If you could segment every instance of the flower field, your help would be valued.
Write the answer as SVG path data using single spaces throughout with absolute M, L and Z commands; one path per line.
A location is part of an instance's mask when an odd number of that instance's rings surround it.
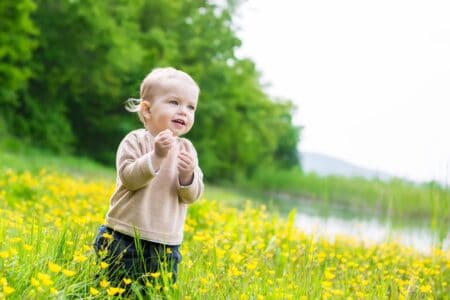
M 286 220 L 267 211 L 264 206 L 256 206 L 250 203 L 242 210 L 227 206 L 219 199 L 203 199 L 191 206 L 185 227 L 185 241 L 181 248 L 183 259 L 179 267 L 178 283 L 170 287 L 149 284 L 145 287 L 154 298 L 177 299 L 450 299 L 450 253 L 436 249 L 429 257 L 392 243 L 377 245 L 365 245 L 342 236 L 332 242 L 302 233 L 293 226 L 294 212 Z M 91 246 L 98 226 L 102 224 L 115 183 L 69 176 L 43 170 L 36 174 L 8 170 L 0 174 L 0 299 L 64 299 L 68 298 L 101 299 L 142 298 L 137 291 L 138 283 L 126 279 L 116 287 L 103 276 L 108 264 L 97 262 Z M 148 276 L 165 278 L 171 274 L 152 273 Z

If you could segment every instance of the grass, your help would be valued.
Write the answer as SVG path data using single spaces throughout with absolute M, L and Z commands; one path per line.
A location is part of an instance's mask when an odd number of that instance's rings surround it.
M 301 174 L 297 168 L 287 171 L 267 167 L 257 173 L 251 181 L 241 181 L 239 187 L 227 185 L 219 186 L 208 185 L 205 194 L 208 199 L 218 198 L 235 207 L 241 208 L 245 200 L 267 205 L 270 211 L 281 212 L 284 216 L 294 207 L 301 207 L 303 202 L 313 202 L 317 205 L 322 207 L 321 211 L 325 212 L 333 210 L 337 207 L 343 207 L 352 214 L 371 217 L 375 215 L 378 219 L 387 220 L 396 227 L 413 222 L 428 226 L 435 232 L 440 243 L 445 239 L 449 231 L 450 217 L 450 193 L 449 189 L 434 182 L 419 185 L 396 179 L 387 182 L 379 180 L 369 180 L 361 178 L 349 178 L 333 176 L 319 177 L 314 174 Z M 68 155 L 59 155 L 43 150 L 37 149 L 13 137 L 7 135 L 0 138 L 0 169 L 10 168 L 19 171 L 29 171 L 34 174 L 38 173 L 41 169 L 54 170 L 61 174 L 94 179 L 100 178 L 108 180 L 115 180 L 115 171 L 113 167 L 106 167 L 86 158 L 75 157 Z
M 340 204 L 360 211 L 383 216 L 408 219 L 431 219 L 448 225 L 450 221 L 450 191 L 447 186 L 443 186 L 435 182 L 416 184 L 398 179 L 393 179 L 389 181 L 384 181 L 376 179 L 370 180 L 356 177 L 352 178 L 334 176 L 320 177 L 314 174 L 302 174 L 299 169 L 285 170 L 279 170 L 268 167 L 256 173 L 253 180 L 241 183 L 254 193 L 261 194 L 261 187 L 273 197 L 277 197 L 277 194 L 283 194 L 289 198 L 304 198 L 322 202 L 326 204 Z
M 215 199 L 204 198 L 190 207 L 185 229 L 185 240 L 181 249 L 183 260 L 179 267 L 179 280 L 175 286 L 159 286 L 150 283 L 145 287 L 153 298 L 168 299 L 349 299 L 400 299 L 425 299 L 429 298 L 448 299 L 450 294 L 450 253 L 435 249 L 429 257 L 393 243 L 377 245 L 366 245 L 345 237 L 338 237 L 332 242 L 302 233 L 293 226 L 295 210 L 286 219 L 270 213 L 264 205 L 257 206 L 247 201 L 241 210 L 223 203 L 224 198 L 234 196 L 219 189 L 213 192 Z M 102 223 L 114 185 L 112 180 L 75 177 L 52 171 L 42 171 L 34 174 L 10 169 L 0 174 L 0 240 L 5 241 L 0 244 L 0 298 L 17 299 L 63 299 L 72 298 L 95 299 L 123 299 L 125 289 L 130 288 L 139 299 L 138 283 L 126 281 L 114 286 L 104 278 L 105 265 L 97 262 L 91 246 L 95 235 L 97 226 Z M 153 277 L 168 278 L 170 274 L 163 272 L 148 274 Z
M 61 154 L 56 154 L 49 151 L 35 148 L 27 143 L 19 141 L 15 138 L 9 136 L 5 136 L 0 139 L 0 169 L 10 168 L 19 171 L 28 171 L 34 174 L 38 173 L 41 169 L 53 170 L 65 174 L 81 177 L 115 179 L 115 171 L 113 167 L 109 168 L 95 162 L 91 159 Z
M 281 217 L 272 209 L 277 207 L 269 203 L 256 192 L 244 194 L 237 190 L 208 185 L 204 198 L 190 207 L 185 229 L 185 238 L 181 250 L 183 255 L 178 283 L 173 287 L 149 285 L 145 287 L 154 298 L 181 299 L 393 299 L 450 299 L 450 252 L 436 249 L 429 255 L 424 255 L 391 242 L 378 245 L 371 245 L 339 236 L 332 242 L 302 233 L 293 226 L 295 211 L 291 211 L 288 218 Z M 64 299 L 71 298 L 98 299 L 125 298 L 123 292 L 126 287 L 138 291 L 138 283 L 126 281 L 115 287 L 104 276 L 104 265 L 98 263 L 91 247 L 97 226 L 103 223 L 110 195 L 114 187 L 114 171 L 87 160 L 70 157 L 58 157 L 36 149 L 19 147 L 14 154 L 9 151 L 0 151 L 0 241 L 0 299 Z M 428 193 L 428 199 L 437 208 L 435 218 L 447 209 L 439 194 Z M 305 185 L 314 186 L 319 180 L 315 179 Z M 167 278 L 169 273 L 151 275 Z M 444 223 L 436 222 L 436 229 Z M 271 185 L 277 184 L 278 176 Z
M 398 218 L 414 220 L 420 219 L 433 224 L 436 229 L 448 228 L 450 221 L 450 191 L 448 187 L 440 185 L 435 182 L 416 184 L 398 179 L 384 181 L 375 179 L 369 180 L 362 178 L 350 178 L 335 176 L 320 177 L 314 174 L 302 174 L 298 169 L 280 170 L 267 166 L 257 172 L 251 180 L 240 179 L 239 187 L 227 185 L 221 192 L 232 193 L 234 197 L 224 197 L 228 199 L 245 198 L 260 202 L 271 203 L 271 207 L 286 211 L 295 205 L 297 199 L 305 199 L 318 202 L 325 206 L 340 205 L 351 208 L 363 214 L 377 215 L 382 218 Z M 17 170 L 36 172 L 43 168 L 51 170 L 56 170 L 61 173 L 95 178 L 99 176 L 103 178 L 111 179 L 115 178 L 114 167 L 106 167 L 87 159 L 65 155 L 56 155 L 47 151 L 34 148 L 12 137 L 7 137 L 0 139 L 0 167 L 7 167 Z M 241 201 L 231 200 L 232 204 L 240 205 Z M 222 188 L 210 186 L 212 190 L 218 191 Z

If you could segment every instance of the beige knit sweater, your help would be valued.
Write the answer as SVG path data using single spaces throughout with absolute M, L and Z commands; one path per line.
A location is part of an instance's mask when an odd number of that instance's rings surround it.
M 183 230 L 187 209 L 187 205 L 197 200 L 203 191 L 203 175 L 199 166 L 195 167 L 193 182 L 188 186 L 181 186 L 178 179 L 177 162 L 177 156 L 181 147 L 196 154 L 195 150 L 191 142 L 183 138 L 178 138 L 178 145 L 172 148 L 161 163 L 159 170 L 155 173 L 153 169 L 150 157 L 153 147 L 154 138 L 146 129 L 139 129 L 131 132 L 122 140 L 117 151 L 116 162 L 117 173 L 116 188 L 110 200 L 110 207 L 106 217 L 106 226 L 129 236 L 134 236 L 134 232 L 138 232 L 140 239 L 171 245 L 180 245 L 183 239 Z

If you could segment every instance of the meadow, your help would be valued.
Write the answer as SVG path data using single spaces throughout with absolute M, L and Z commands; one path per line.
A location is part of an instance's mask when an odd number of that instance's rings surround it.
M 450 299 L 450 252 L 439 247 L 425 255 L 394 243 L 368 244 L 342 236 L 329 240 L 306 234 L 294 226 L 295 210 L 280 213 L 271 203 L 274 194 L 305 198 L 326 204 L 337 204 L 395 218 L 426 219 L 442 240 L 448 235 L 450 219 L 450 194 L 448 188 L 436 184 L 418 185 L 396 180 L 388 182 L 336 177 L 321 178 L 314 175 L 301 173 L 297 154 L 302 128 L 294 124 L 295 103 L 288 99 L 277 99 L 267 94 L 262 74 L 251 58 L 240 58 L 236 52 L 242 43 L 234 23 L 240 1 L 224 1 L 220 7 L 213 1 L 152 0 L 134 1 L 59 1 L 18 0 L 3 2 L 1 40 L 9 41 L 1 46 L 0 76 L 3 80 L 0 91 L 0 299 L 105 299 L 142 298 L 141 287 L 157 299 Z M 76 153 L 105 163 L 113 161 L 119 138 L 140 124 L 123 110 L 123 100 L 138 96 L 139 84 L 149 70 L 161 65 L 173 65 L 191 74 L 201 88 L 201 101 L 196 118 L 196 128 L 189 135 L 201 157 L 201 165 L 208 181 L 223 185 L 217 188 L 207 185 L 204 197 L 189 208 L 178 281 L 173 287 L 165 285 L 172 274 L 165 272 L 150 273 L 143 287 L 129 278 L 117 284 L 108 281 L 105 274 L 109 264 L 97 260 L 92 245 L 98 226 L 103 223 L 110 195 L 114 187 L 114 171 L 85 159 L 58 155 L 54 153 Z M 225 186 L 223 180 L 239 185 L 246 193 L 236 192 Z M 247 191 L 252 193 L 257 200 L 247 201 Z
M 145 288 L 156 298 L 177 299 L 450 299 L 450 252 L 436 249 L 428 256 L 392 243 L 369 245 L 344 237 L 338 237 L 333 241 L 306 235 L 293 226 L 295 210 L 286 218 L 268 211 L 266 206 L 247 201 L 241 210 L 226 204 L 228 200 L 220 198 L 203 198 L 190 207 L 185 230 L 185 241 L 180 249 L 183 255 L 178 281 L 173 287 L 157 286 L 149 282 Z M 118 285 L 112 285 L 103 275 L 108 265 L 97 261 L 91 245 L 98 226 L 102 224 L 114 183 L 112 178 L 79 174 L 75 175 L 60 170 L 34 171 L 3 169 L 0 178 L 0 298 L 15 299 L 58 299 L 75 298 L 92 299 L 125 298 L 125 289 L 131 289 L 139 299 L 138 283 L 126 280 Z M 148 273 L 151 278 L 169 278 L 171 273 Z

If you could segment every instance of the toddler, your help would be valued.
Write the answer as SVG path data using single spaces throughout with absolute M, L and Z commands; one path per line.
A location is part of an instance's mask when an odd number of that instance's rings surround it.
M 190 141 L 180 137 L 192 129 L 199 93 L 199 87 L 189 75 L 179 70 L 170 67 L 155 69 L 145 77 L 140 88 L 140 99 L 128 99 L 127 109 L 138 114 L 145 128 L 132 131 L 121 141 L 117 151 L 116 161 L 117 175 L 115 191 L 111 197 L 105 224 L 100 227 L 94 242 L 94 248 L 99 256 L 108 263 L 108 277 L 116 281 L 126 278 L 149 281 L 164 268 L 168 269 L 172 282 L 176 281 L 178 263 L 182 260 L 179 248 L 183 238 L 183 228 L 188 204 L 195 202 L 203 191 L 203 175 L 199 166 L 195 149 Z

